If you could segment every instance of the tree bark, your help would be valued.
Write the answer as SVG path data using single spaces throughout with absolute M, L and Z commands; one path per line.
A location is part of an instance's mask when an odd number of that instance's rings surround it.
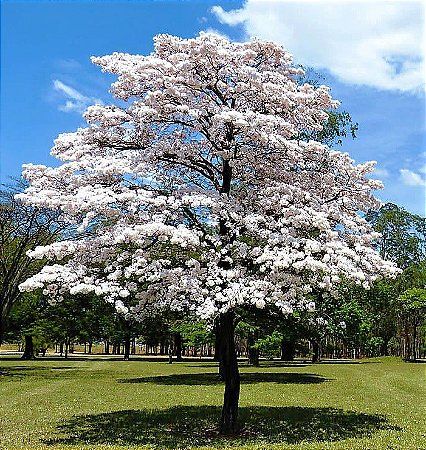
M 313 341 L 312 343 L 313 349 L 312 362 L 315 363 L 320 361 L 320 345 L 317 341 Z
M 126 334 L 124 342 L 124 360 L 129 360 L 130 356 L 130 354 L 131 340 L 130 335 Z
M 182 337 L 180 333 L 175 333 L 174 336 L 174 352 L 176 357 L 176 361 L 182 361 Z
M 165 340 L 163 337 L 160 341 L 160 354 L 161 356 L 165 355 L 166 351 L 166 347 Z
M 30 360 L 35 359 L 34 347 L 32 335 L 25 335 L 25 345 L 24 352 L 21 358 L 21 359 L 26 360 Z
M 281 360 L 286 361 L 293 361 L 295 357 L 296 349 L 295 343 L 294 340 L 290 339 L 283 339 L 281 342 Z
M 251 334 L 250 333 L 247 339 L 247 346 L 248 360 L 249 364 L 256 367 L 259 366 L 259 349 L 255 347 L 255 336 Z
M 417 323 L 416 319 L 414 319 L 413 328 L 413 361 L 416 361 L 417 359 Z
M 240 388 L 240 377 L 238 367 L 234 336 L 234 331 L 235 327 L 234 320 L 234 313 L 231 311 L 221 315 L 219 321 L 220 347 L 221 360 L 223 364 L 223 372 L 225 384 L 224 400 L 220 422 L 220 433 L 226 435 L 238 433 L 238 408 Z

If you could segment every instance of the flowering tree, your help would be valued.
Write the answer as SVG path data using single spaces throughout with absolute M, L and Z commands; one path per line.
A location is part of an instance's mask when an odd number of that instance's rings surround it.
M 355 165 L 347 154 L 331 150 L 320 142 L 303 140 L 303 136 L 321 129 L 329 110 L 338 106 L 325 86 L 316 87 L 296 82 L 301 70 L 292 66 L 291 55 L 278 45 L 268 42 L 233 43 L 215 34 L 201 34 L 195 39 L 183 39 L 163 34 L 155 37 L 155 51 L 148 56 L 118 53 L 91 59 L 103 69 L 119 76 L 111 90 L 119 106 L 90 106 L 84 115 L 89 126 L 58 136 L 51 153 L 64 162 L 56 168 L 27 164 L 22 173 L 31 185 L 20 198 L 33 205 L 59 208 L 76 231 L 72 238 L 34 249 L 31 256 L 56 258 L 58 264 L 50 265 L 21 285 L 22 290 L 42 288 L 50 295 L 96 292 L 115 304 L 123 312 L 143 315 L 149 305 L 191 311 L 206 320 L 216 320 L 220 341 L 225 383 L 224 402 L 220 427 L 222 433 L 236 432 L 240 382 L 234 343 L 235 310 L 243 306 L 278 307 L 284 312 L 314 306 L 304 298 L 313 286 L 328 290 L 343 276 L 366 286 L 379 274 L 392 275 L 396 269 L 373 250 L 371 243 L 377 236 L 358 212 L 379 206 L 370 191 L 380 187 L 380 182 L 366 178 L 375 163 Z M 140 303 L 129 311 L 123 299 L 135 298 Z

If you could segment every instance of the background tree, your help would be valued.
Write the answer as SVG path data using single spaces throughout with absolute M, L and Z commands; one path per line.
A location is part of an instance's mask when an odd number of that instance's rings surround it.
M 139 315 L 150 305 L 182 311 L 189 310 L 206 320 L 215 321 L 220 338 L 220 356 L 224 371 L 225 388 L 220 427 L 222 433 L 236 433 L 240 384 L 234 337 L 238 307 L 279 308 L 286 313 L 305 308 L 309 301 L 305 296 L 315 285 L 327 292 L 343 276 L 367 287 L 378 274 L 393 275 L 397 272 L 392 263 L 386 263 L 371 247 L 377 236 L 358 212 L 375 208 L 378 204 L 370 192 L 382 184 L 365 176 L 374 169 L 374 163 L 355 165 L 347 154 L 332 150 L 317 141 L 303 141 L 305 134 L 321 130 L 328 117 L 327 111 L 337 107 L 326 86 L 299 85 L 296 78 L 302 71 L 293 67 L 290 55 L 278 45 L 268 42 L 233 43 L 215 34 L 202 34 L 194 39 L 182 39 L 166 35 L 156 36 L 154 53 L 148 56 L 117 54 L 93 59 L 104 70 L 119 75 L 112 94 L 124 103 L 120 106 L 91 106 L 84 115 L 89 126 L 58 137 L 51 153 L 65 162 L 57 168 L 27 165 L 23 173 L 31 186 L 19 198 L 33 205 L 45 207 L 58 206 L 80 234 L 72 241 L 61 241 L 33 251 L 33 257 L 55 256 L 58 264 L 47 266 L 20 286 L 24 291 L 42 287 L 53 296 L 94 292 L 119 306 L 125 298 L 135 297 L 140 303 L 130 311 Z
M 34 247 L 46 245 L 54 241 L 64 229 L 59 220 L 59 211 L 55 209 L 30 206 L 15 198 L 16 194 L 23 191 L 26 185 L 23 181 L 16 181 L 13 185 L 7 186 L 2 184 L 0 192 L 0 345 L 4 334 L 7 317 L 12 307 L 20 298 L 19 284 L 35 273 L 39 271 L 44 261 L 35 261 L 27 256 L 26 252 Z
M 404 271 L 394 280 L 382 280 L 374 283 L 371 290 L 367 293 L 364 304 L 371 316 L 372 330 L 372 337 L 380 338 L 383 342 L 381 353 L 386 355 L 390 349 L 389 345 L 394 341 L 398 333 L 400 338 L 400 356 L 408 355 L 406 359 L 412 358 L 412 346 L 407 344 L 418 340 L 409 335 L 418 328 L 412 328 L 404 318 L 407 312 L 403 294 L 408 290 L 417 288 L 422 289 L 426 286 L 426 218 L 410 213 L 403 208 L 388 202 L 377 211 L 371 211 L 367 213 L 366 218 L 381 235 L 375 244 L 382 257 L 392 260 Z
M 397 298 L 398 310 L 398 317 L 400 325 L 400 331 L 403 342 L 402 349 L 402 357 L 407 360 L 417 360 L 421 352 L 424 352 L 426 342 L 425 341 L 424 326 L 426 323 L 426 289 L 412 288 L 407 290 Z
M 400 268 L 405 269 L 412 264 L 417 264 L 426 259 L 426 219 L 415 214 L 410 213 L 403 208 L 391 203 L 387 203 L 376 211 L 369 211 L 366 215 L 366 219 L 381 235 L 376 244 L 381 256 L 396 263 Z

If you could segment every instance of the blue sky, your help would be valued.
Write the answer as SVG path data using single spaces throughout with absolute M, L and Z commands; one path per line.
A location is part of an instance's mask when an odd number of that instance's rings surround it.
M 376 195 L 382 200 L 395 202 L 413 212 L 425 215 L 426 150 L 424 68 L 424 5 L 420 2 L 343 2 L 338 3 L 316 2 L 268 2 L 259 0 L 237 1 L 147 1 L 135 2 L 22 2 L 2 1 L 1 8 L 1 133 L 0 182 L 8 182 L 10 176 L 19 177 L 22 164 L 28 162 L 57 165 L 57 161 L 48 154 L 58 133 L 72 131 L 85 124 L 80 115 L 85 107 L 97 101 L 112 102 L 107 90 L 114 77 L 102 73 L 90 63 L 90 56 L 108 54 L 115 51 L 146 54 L 152 51 L 152 37 L 159 33 L 168 33 L 185 37 L 193 37 L 203 30 L 215 30 L 235 40 L 244 40 L 255 36 L 280 42 L 293 53 L 295 62 L 314 68 L 324 77 L 324 83 L 332 87 L 332 93 L 359 124 L 358 139 L 345 141 L 342 150 L 348 151 L 356 161 L 378 160 L 376 177 L 385 182 L 385 189 Z

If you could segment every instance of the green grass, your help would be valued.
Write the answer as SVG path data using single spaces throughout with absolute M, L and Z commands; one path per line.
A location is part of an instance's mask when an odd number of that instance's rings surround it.
M 129 362 L 97 357 L 65 360 L 43 359 L 27 362 L 5 357 L 0 362 L 0 449 L 84 449 L 109 450 L 145 448 L 165 449 L 180 448 L 308 449 L 426 449 L 426 363 L 404 363 L 395 358 L 377 358 L 359 362 L 310 364 L 296 363 L 264 362 L 259 369 L 241 365 L 242 381 L 240 403 L 241 436 L 226 439 L 218 436 L 216 428 L 223 394 L 223 385 L 217 380 L 215 363 L 192 361 L 170 364 L 138 359 Z

